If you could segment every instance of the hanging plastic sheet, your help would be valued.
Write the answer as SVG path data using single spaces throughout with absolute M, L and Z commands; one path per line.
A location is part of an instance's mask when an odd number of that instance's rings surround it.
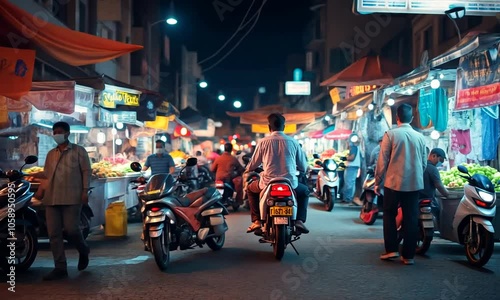
M 419 120 L 422 128 L 429 128 L 430 126 L 434 126 L 434 129 L 438 131 L 444 131 L 447 129 L 448 121 L 448 102 L 446 90 L 440 88 L 436 89 L 426 90 L 421 89 L 418 106 L 418 110 Z
M 481 110 L 482 128 L 482 133 L 483 141 L 482 146 L 483 158 L 486 160 L 492 160 L 496 159 L 498 142 L 499 137 L 500 123 L 498 118 L 496 119 L 491 117 L 490 113 L 484 110 Z

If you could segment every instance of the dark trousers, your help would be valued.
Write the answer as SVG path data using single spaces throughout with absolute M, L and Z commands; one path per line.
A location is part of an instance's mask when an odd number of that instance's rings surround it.
M 396 218 L 398 211 L 398 206 L 401 206 L 403 214 L 403 222 L 402 226 L 404 239 L 402 252 L 402 256 L 407 259 L 413 259 L 415 255 L 416 245 L 417 245 L 419 206 L 418 191 L 410 192 L 402 192 L 384 188 L 384 195 L 383 204 L 384 212 L 383 219 L 384 241 L 386 252 L 398 252 L 398 240 L 396 222 Z
M 260 220 L 260 206 L 259 208 L 260 198 L 259 200 L 261 190 L 258 181 L 254 181 L 248 185 L 247 188 L 248 199 L 251 211 L 251 218 L 252 222 Z M 307 215 L 307 211 L 309 196 L 309 190 L 307 186 L 303 184 L 299 183 L 295 191 L 297 199 L 297 215 L 296 219 L 301 221 L 306 222 Z
M 63 229 L 66 234 L 68 241 L 74 245 L 80 254 L 89 254 L 89 248 L 84 239 L 79 225 L 82 206 L 81 204 L 79 205 L 63 205 L 47 206 L 45 207 L 46 215 L 47 229 L 54 260 L 55 268 L 66 270 L 67 266 L 64 247 Z

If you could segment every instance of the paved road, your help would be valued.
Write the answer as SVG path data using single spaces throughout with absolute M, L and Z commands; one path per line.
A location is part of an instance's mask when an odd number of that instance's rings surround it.
M 48 244 L 44 243 L 37 259 L 29 273 L 16 276 L 16 294 L 8 293 L 6 283 L 0 283 L 0 299 L 217 299 L 457 299 L 498 299 L 500 295 L 500 245 L 496 245 L 495 254 L 485 269 L 473 269 L 468 266 L 461 246 L 437 239 L 431 247 L 428 257 L 417 257 L 415 266 L 404 266 L 399 261 L 385 262 L 379 260 L 378 255 L 383 251 L 381 220 L 371 227 L 361 224 L 358 218 L 359 209 L 337 205 L 332 213 L 323 211 L 317 200 L 311 200 L 308 225 L 312 232 L 295 243 L 301 256 L 297 256 L 290 247 L 281 262 L 274 260 L 270 245 L 258 244 L 256 235 L 244 233 L 249 221 L 248 211 L 227 216 L 230 230 L 227 234 L 226 245 L 221 251 L 213 252 L 207 248 L 172 253 L 169 272 L 159 272 L 150 253 L 142 251 L 139 235 L 139 224 L 130 224 L 128 239 L 108 239 L 98 233 L 88 238 L 92 249 L 90 266 L 85 272 L 76 271 L 77 255 L 75 250 L 68 250 L 70 278 L 59 282 L 42 282 L 40 277 L 51 269 L 52 262 Z

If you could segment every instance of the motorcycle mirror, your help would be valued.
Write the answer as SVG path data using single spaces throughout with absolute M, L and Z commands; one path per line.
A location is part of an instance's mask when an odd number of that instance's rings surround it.
M 189 157 L 186 163 L 186 166 L 189 167 L 196 166 L 197 164 L 197 158 L 193 157 L 190 158 Z
M 24 161 L 26 165 L 27 164 L 33 164 L 37 162 L 38 161 L 38 157 L 33 155 L 29 155 L 31 156 L 27 156 Z
M 245 156 L 242 158 L 245 163 L 248 164 L 250 161 L 250 157 L 246 156 Z
M 323 165 L 322 161 L 320 160 L 316 160 L 315 163 L 316 165 L 321 166 Z
M 316 159 L 320 159 L 320 155 L 318 154 L 313 154 L 313 158 Z
M 140 163 L 136 162 L 132 162 L 130 166 L 131 169 L 136 172 L 140 172 L 142 169 L 142 167 Z
M 459 172 L 466 174 L 469 174 L 468 170 L 465 166 L 461 165 L 460 164 L 457 168 Z

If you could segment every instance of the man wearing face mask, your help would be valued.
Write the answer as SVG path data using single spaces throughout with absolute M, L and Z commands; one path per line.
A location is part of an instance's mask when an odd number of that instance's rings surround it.
M 164 173 L 168 173 L 173 174 L 175 171 L 175 163 L 171 155 L 168 154 L 165 148 L 165 142 L 161 140 L 156 140 L 156 149 L 155 154 L 148 156 L 144 165 L 143 170 L 144 171 L 148 170 L 151 166 L 151 176 L 157 174 Z
M 83 237 L 79 225 L 82 204 L 88 204 L 88 193 L 92 170 L 88 154 L 84 147 L 69 142 L 70 126 L 64 122 L 58 122 L 53 125 L 53 137 L 58 146 L 48 152 L 45 162 L 44 171 L 37 176 L 47 179 L 46 189 L 38 191 L 35 197 L 42 200 L 45 206 L 47 226 L 51 249 L 54 257 L 55 268 L 42 279 L 47 280 L 55 280 L 67 277 L 67 265 L 64 248 L 63 229 L 69 241 L 74 244 L 79 253 L 78 271 L 84 270 L 88 266 L 90 250 Z
M 432 211 L 436 218 L 438 218 L 440 209 L 439 204 L 435 197 L 436 188 L 440 193 L 442 195 L 448 198 L 449 192 L 443 184 L 441 180 L 440 175 L 438 169 L 442 164 L 446 158 L 445 151 L 439 148 L 435 148 L 430 151 L 427 162 L 427 166 L 424 172 L 424 189 L 419 192 L 419 199 L 431 199 L 432 203 L 431 202 Z

